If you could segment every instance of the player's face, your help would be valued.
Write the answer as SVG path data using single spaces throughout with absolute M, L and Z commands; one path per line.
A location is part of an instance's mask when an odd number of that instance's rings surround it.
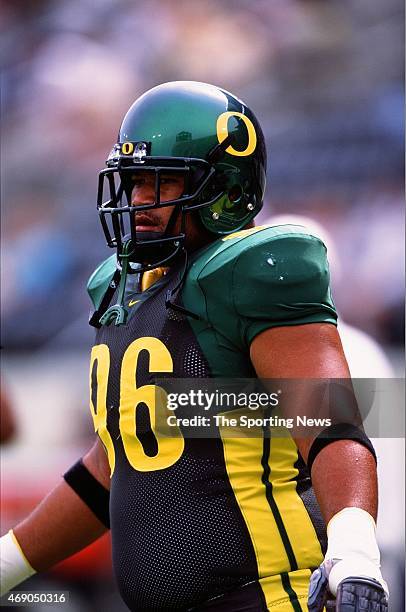
M 173 210 L 173 206 L 150 209 L 136 213 L 136 232 L 163 232 L 165 231 Z M 131 204 L 135 207 L 145 204 L 151 204 L 156 200 L 155 195 L 155 174 L 147 171 L 138 173 L 134 181 L 131 197 Z M 197 221 L 193 214 L 186 215 L 186 245 L 188 249 L 194 250 L 203 246 L 213 240 L 214 236 L 209 234 Z M 168 173 L 161 176 L 160 198 L 162 202 L 173 200 L 182 196 L 184 190 L 185 180 L 183 174 Z M 181 220 L 179 216 L 171 232 L 172 236 L 178 234 L 181 228 Z
M 141 211 L 136 216 L 136 231 L 150 231 L 163 232 L 166 228 L 174 207 L 172 206 Z M 132 206 L 138 206 L 147 204 L 151 204 L 156 200 L 155 193 L 155 173 L 149 172 L 140 172 L 134 179 L 134 184 L 131 196 L 131 202 Z M 160 186 L 160 199 L 161 203 L 177 199 L 182 195 L 184 188 L 184 175 L 169 173 L 161 175 Z

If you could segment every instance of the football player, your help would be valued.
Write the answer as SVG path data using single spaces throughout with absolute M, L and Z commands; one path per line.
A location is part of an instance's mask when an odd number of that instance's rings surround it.
M 157 427 L 160 392 L 157 377 L 184 378 L 349 379 L 349 373 L 336 328 L 336 313 L 330 292 L 326 249 L 318 237 L 297 226 L 254 227 L 253 219 L 261 208 L 265 186 L 266 154 L 263 134 L 255 115 L 241 100 L 220 88 L 196 82 L 172 82 L 155 87 L 136 100 L 127 113 L 99 180 L 98 209 L 107 244 L 116 250 L 92 275 L 87 286 L 94 308 L 89 322 L 97 329 L 90 365 L 90 405 L 97 437 L 94 447 L 65 474 L 62 481 L 30 516 L 2 538 L 2 578 L 5 591 L 84 547 L 111 527 L 114 568 L 120 592 L 130 611 L 209 610 L 295 612 L 321 610 L 327 605 L 341 611 L 387 610 L 387 588 L 381 574 L 375 531 L 377 487 L 374 449 L 362 429 L 348 423 L 334 424 L 313 437 L 280 437 L 263 427 L 256 437 L 228 437 L 220 425 L 213 439 L 189 437 L 181 424 L 168 436 Z M 310 417 L 318 408 L 302 395 L 303 408 Z

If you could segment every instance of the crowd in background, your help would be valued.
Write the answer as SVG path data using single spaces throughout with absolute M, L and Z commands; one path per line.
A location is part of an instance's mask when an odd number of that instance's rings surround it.
M 212 82 L 236 93 L 254 109 L 264 129 L 269 153 L 269 179 L 262 219 L 283 213 L 299 213 L 321 222 L 332 235 L 340 258 L 341 278 L 333 279 L 335 300 L 344 317 L 388 345 L 402 342 L 402 259 L 403 140 L 402 131 L 403 93 L 402 75 L 403 11 L 401 0 L 340 0 L 257 0 L 252 3 L 242 0 L 176 0 L 151 0 L 144 2 L 125 0 L 23 1 L 5 0 L 1 7 L 3 58 L 3 213 L 2 286 L 3 346 L 11 350 L 43 348 L 67 327 L 70 346 L 81 346 L 84 337 L 75 321 L 90 307 L 83 287 L 94 266 L 107 255 L 95 207 L 96 179 L 115 138 L 122 115 L 137 96 L 160 81 L 189 79 Z
M 195 80 L 213 83 L 237 94 L 254 110 L 265 132 L 269 160 L 267 193 L 259 223 L 294 214 L 319 225 L 328 244 L 334 297 L 340 316 L 351 328 L 352 349 L 363 376 L 387 376 L 399 373 L 399 357 L 403 343 L 403 211 L 404 189 L 403 166 L 403 3 L 399 0 L 26 0 L 3 0 L 0 9 L 0 45 L 2 61 L 2 221 L 1 273 L 2 345 L 5 355 L 5 390 L 16 417 L 14 438 L 2 453 L 2 532 L 25 515 L 94 439 L 87 404 L 87 360 L 94 333 L 86 323 L 90 305 L 84 286 L 96 265 L 113 252 L 106 248 L 96 209 L 97 175 L 114 143 L 121 118 L 135 98 L 154 85 L 171 80 Z M 401 550 L 403 518 L 401 440 L 391 439 L 379 453 L 383 498 L 379 536 L 384 550 L 385 576 L 389 576 L 395 612 L 402 604 Z M 61 567 L 50 578 L 37 578 L 36 589 L 69 584 L 72 611 L 123 610 L 111 580 L 108 542 Z M 362 330 L 378 341 L 391 361 L 363 336 Z M 378 374 L 370 368 L 379 363 Z

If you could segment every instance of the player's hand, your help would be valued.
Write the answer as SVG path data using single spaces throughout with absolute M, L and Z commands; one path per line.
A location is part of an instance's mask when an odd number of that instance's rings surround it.
M 344 560 L 325 560 L 312 575 L 309 587 L 308 608 L 309 612 L 322 612 L 324 608 L 329 612 L 388 612 L 388 588 L 379 570 L 366 567 L 365 560 Z M 371 573 L 373 577 L 367 576 Z

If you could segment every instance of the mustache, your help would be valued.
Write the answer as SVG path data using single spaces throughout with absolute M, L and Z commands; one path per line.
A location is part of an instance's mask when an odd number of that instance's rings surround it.
M 138 225 L 160 225 L 161 221 L 159 217 L 155 214 L 150 212 L 147 214 L 142 211 L 135 213 L 135 223 Z

